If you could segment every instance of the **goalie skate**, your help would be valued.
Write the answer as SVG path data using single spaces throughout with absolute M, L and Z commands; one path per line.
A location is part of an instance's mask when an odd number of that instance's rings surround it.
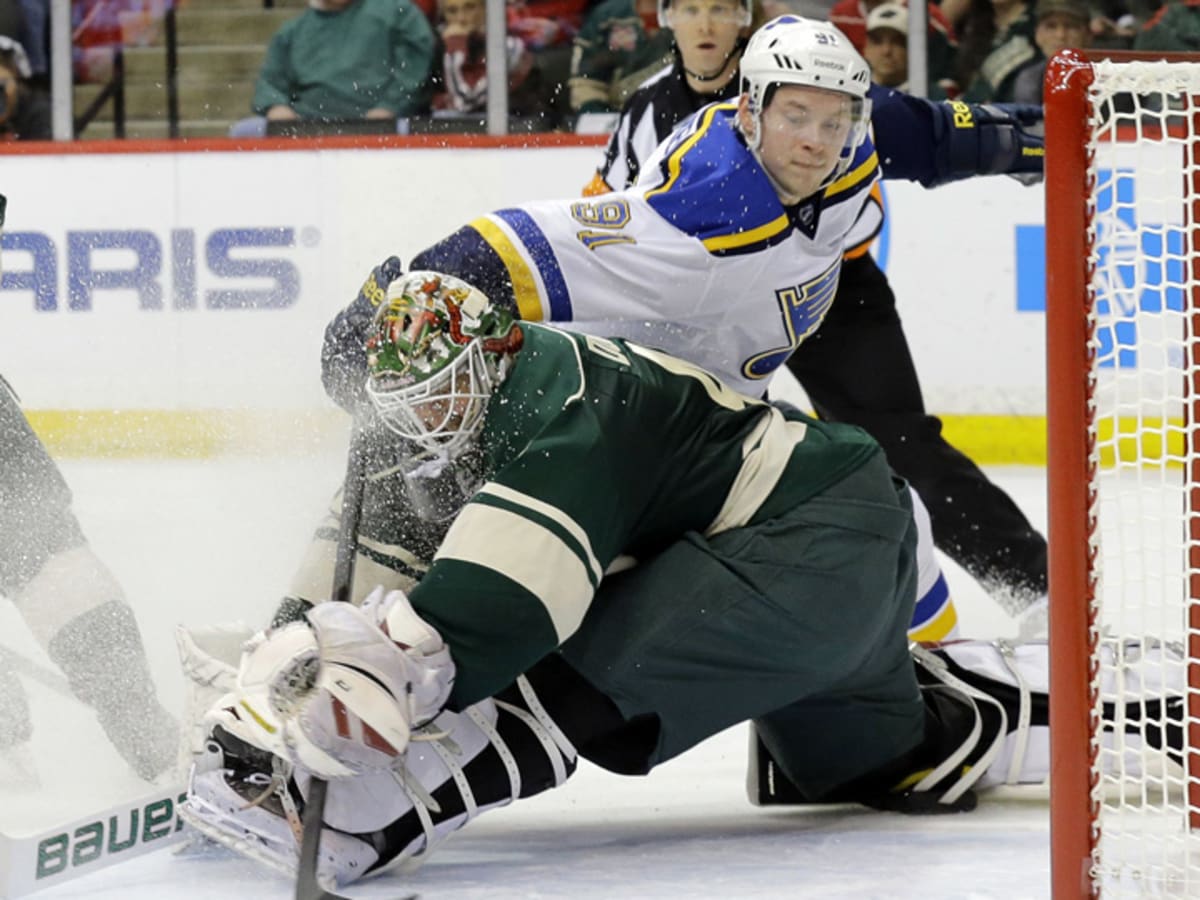
M 188 798 L 179 811 L 184 820 L 205 837 L 289 876 L 294 876 L 298 865 L 303 800 L 291 775 L 291 767 L 277 757 L 272 757 L 227 733 L 219 733 L 220 740 L 212 740 L 194 763 L 188 787 Z M 378 860 L 378 853 L 367 841 L 328 827 L 322 830 L 317 878 L 325 885 L 336 886 L 362 877 Z
M 937 703 L 942 722 L 951 720 L 940 743 L 930 742 L 933 766 L 917 771 L 890 792 L 858 801 L 881 808 L 909 812 L 965 810 L 974 806 L 974 791 L 1000 785 L 1041 784 L 1049 777 L 1048 647 L 1045 641 L 1019 642 L 955 641 L 928 647 L 913 645 L 912 652 L 927 705 Z M 1133 778 L 1141 771 L 1143 750 L 1161 750 L 1174 765 L 1182 760 L 1184 711 L 1183 686 L 1186 661 L 1182 646 L 1153 640 L 1105 639 L 1099 646 L 1106 678 L 1100 693 L 1105 698 L 1117 696 L 1114 680 L 1120 677 L 1125 704 L 1103 703 L 1101 747 L 1114 746 L 1116 732 L 1123 732 L 1123 756 L 1106 764 Z M 806 802 L 752 732 L 749 796 L 755 805 L 786 805 Z M 1165 728 L 1146 725 L 1165 720 Z

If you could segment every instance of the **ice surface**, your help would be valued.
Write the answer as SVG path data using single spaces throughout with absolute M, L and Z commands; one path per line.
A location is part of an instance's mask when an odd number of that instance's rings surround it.
M 744 792 L 746 733 L 741 727 L 723 733 L 643 779 L 618 778 L 586 765 L 561 789 L 485 816 L 446 843 L 421 870 L 358 885 L 347 892 L 357 897 L 389 898 L 414 890 L 425 900 L 460 898 L 919 898 L 923 900 L 1045 897 L 1049 895 L 1047 790 L 1039 788 L 988 793 L 973 814 L 917 819 L 847 807 L 761 810 L 748 805 Z M 265 621 L 282 593 L 310 532 L 340 477 L 341 459 L 333 454 L 321 458 L 178 462 L 65 461 L 62 467 L 76 495 L 77 512 L 98 553 L 114 570 L 135 606 L 164 702 L 181 696 L 171 629 L 176 622 Z M 0 788 L 0 832 L 30 832 L 88 814 L 146 789 L 123 765 L 86 709 L 26 679 L 34 714 L 36 765 L 43 787 L 22 793 Z M 292 897 L 290 881 L 234 856 L 179 857 L 165 849 L 36 893 L 43 898 L 119 898 L 123 900 Z M 946 565 L 966 635 L 1010 635 L 1014 629 L 960 570 Z M 1045 522 L 1044 471 L 1000 467 L 990 471 L 1041 528 Z M 0 606 L 0 641 L 45 664 L 18 616 L 5 604 Z

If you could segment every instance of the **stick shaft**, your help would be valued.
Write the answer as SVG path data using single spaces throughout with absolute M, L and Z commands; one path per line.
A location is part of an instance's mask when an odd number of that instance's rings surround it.
M 332 588 L 330 597 L 332 602 L 350 602 L 352 598 L 354 567 L 357 550 L 357 537 L 361 516 L 365 486 L 365 429 L 356 418 L 351 434 L 343 492 Z M 338 896 L 322 889 L 317 878 L 321 834 L 327 787 L 327 782 L 314 776 L 311 780 L 302 817 L 303 823 L 301 846 L 297 873 L 296 900 L 339 900 Z

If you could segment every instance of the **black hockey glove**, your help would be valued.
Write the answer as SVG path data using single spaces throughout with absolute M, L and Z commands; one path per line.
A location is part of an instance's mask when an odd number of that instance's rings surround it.
M 1007 174 L 1028 185 L 1042 180 L 1044 163 L 1043 110 L 1041 106 L 1022 104 L 969 104 L 959 100 L 933 104 L 937 112 L 934 123 L 935 133 L 939 134 L 937 167 L 939 176 L 938 183 L 953 181 L 970 175 Z
M 399 257 L 392 256 L 373 269 L 354 300 L 332 320 L 326 329 L 321 353 L 322 381 L 328 396 L 342 408 L 352 413 L 365 399 L 366 358 L 365 341 L 377 307 L 386 297 L 388 286 L 405 272 Z

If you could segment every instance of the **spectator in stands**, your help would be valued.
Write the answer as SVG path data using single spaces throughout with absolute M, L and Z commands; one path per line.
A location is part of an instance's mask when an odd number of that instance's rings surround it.
M 907 6 L 906 0 L 839 0 L 830 8 L 829 21 L 840 29 L 861 53 L 866 45 L 867 18 L 871 11 L 886 2 L 897 3 L 902 6 Z M 937 4 L 929 1 L 927 8 L 931 34 L 942 35 L 945 41 L 953 45 L 956 39 L 954 29 Z
M 252 105 L 257 117 L 242 120 L 231 127 L 231 135 L 241 137 L 264 135 L 269 121 L 307 120 L 328 123 L 330 132 L 337 132 L 339 123 L 364 119 L 397 120 L 428 111 L 435 37 L 423 13 L 408 0 L 309 0 L 309 9 L 287 23 L 272 37 L 257 83 Z
M 907 55 L 908 13 L 906 0 L 840 0 L 830 9 L 829 20 L 840 28 L 874 69 L 876 64 L 868 54 L 870 21 L 874 14 L 876 23 L 881 21 L 877 13 L 886 7 L 882 19 L 890 23 L 876 35 L 874 53 L 883 69 L 896 69 L 900 76 L 899 81 L 885 86 L 898 87 L 907 83 Z M 931 2 L 927 6 L 928 23 L 927 53 L 929 96 L 935 99 L 957 96 L 959 85 L 952 77 L 958 49 L 954 31 L 936 4 Z
M 862 52 L 871 69 L 872 79 L 879 85 L 900 90 L 907 90 L 908 71 L 908 12 L 906 7 L 894 2 L 887 2 L 873 8 L 867 17 L 865 45 Z
M 1140 51 L 1200 52 L 1200 0 L 1184 0 L 1184 2 L 1166 4 L 1152 17 L 1136 35 L 1133 42 L 1133 49 Z
M 977 71 L 962 81 L 968 85 L 963 98 L 968 102 L 1012 102 L 1015 78 L 1021 68 L 1038 58 L 1039 52 L 1034 41 L 1036 25 L 1033 9 L 1033 0 L 991 0 L 990 16 L 976 21 L 991 31 L 991 37 Z M 962 54 L 971 55 L 972 49 L 964 40 Z M 986 32 L 982 29 L 972 37 L 982 39 Z
M 49 43 L 50 17 L 49 0 L 20 0 L 19 4 L 24 15 L 24 29 L 22 33 L 15 36 L 26 51 L 32 73 L 31 82 L 36 86 L 48 88 L 49 82 Z
M 908 8 L 900 3 L 890 1 L 873 7 L 867 17 L 866 39 L 863 55 L 871 68 L 873 80 L 882 86 L 904 91 L 908 91 Z M 930 27 L 931 59 L 936 55 L 941 61 L 941 67 L 935 70 L 931 63 L 929 72 L 928 96 L 934 100 L 957 96 L 958 86 L 949 75 L 953 49 L 943 35 L 941 46 L 936 54 L 931 43 L 941 35 Z
M 0 35 L 0 140 L 49 140 L 52 136 L 51 110 L 49 101 L 43 93 L 33 91 L 29 85 L 31 70 L 27 56 L 22 46 L 10 37 Z
M 538 52 L 554 47 L 569 47 L 582 26 L 584 17 L 589 4 L 586 0 L 508 0 L 506 8 L 509 32 L 522 39 L 531 51 Z
M 604 0 L 588 15 L 576 40 L 571 65 L 569 84 L 571 110 L 576 113 L 611 112 L 619 110 L 627 99 L 650 75 L 672 62 L 673 39 L 668 29 L 658 27 L 657 0 Z
M 1067 48 L 1085 49 L 1091 44 L 1090 11 L 1082 0 L 1037 0 L 1035 8 L 1036 27 L 1035 41 L 1041 56 L 1027 64 L 1016 74 L 1013 90 L 1014 102 L 1038 104 L 1042 103 L 1044 75 L 1047 61 L 1060 51 Z
M 441 0 L 440 8 L 443 21 L 440 27 L 441 67 L 435 82 L 434 109 L 445 113 L 478 113 L 486 111 L 488 95 L 486 67 L 486 13 L 485 0 Z M 536 89 L 538 80 L 533 69 L 533 56 L 521 38 L 510 34 L 506 36 L 506 50 L 510 114 L 521 116 L 537 115 L 541 110 Z
M 506 7 L 509 33 L 522 39 L 534 55 L 534 67 L 537 72 L 542 103 L 546 108 L 545 114 L 547 127 L 556 127 L 570 112 L 569 83 L 574 40 L 582 28 L 584 16 L 590 4 L 589 0 L 508 0 Z

